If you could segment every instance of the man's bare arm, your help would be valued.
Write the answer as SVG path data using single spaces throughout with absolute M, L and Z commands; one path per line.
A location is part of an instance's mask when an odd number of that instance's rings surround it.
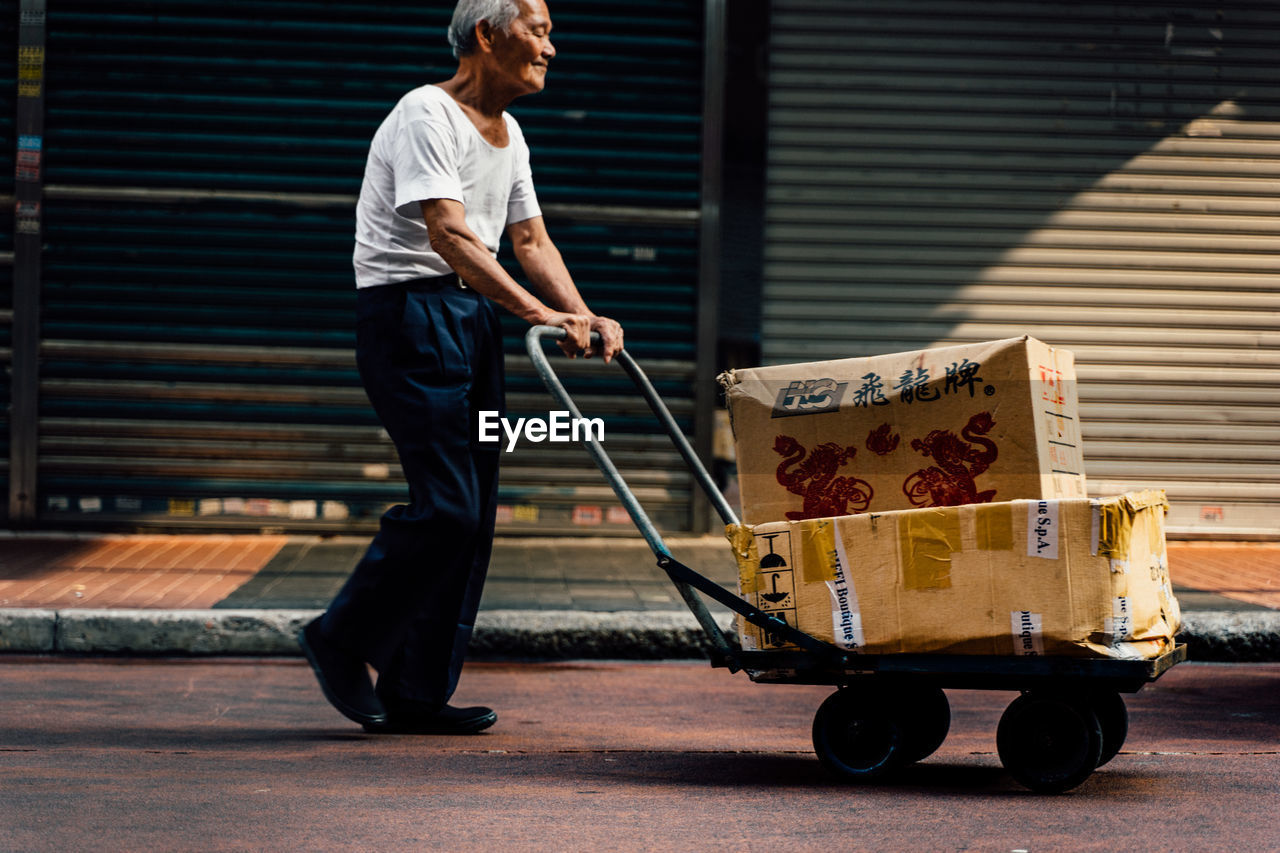
M 593 314 L 583 300 L 559 252 L 547 232 L 541 216 L 508 225 L 507 233 L 512 242 L 515 255 L 522 268 L 543 299 L 557 309 L 577 315 L 584 314 L 591 318 L 590 329 L 600 334 L 602 342 L 599 347 L 587 347 L 584 352 L 588 356 L 602 354 L 607 363 L 623 346 L 623 332 L 621 326 L 611 319 Z
M 434 199 L 420 203 L 432 247 L 469 286 L 531 325 L 548 325 L 566 329 L 569 336 L 567 342 L 575 351 L 588 349 L 592 318 L 586 310 L 577 311 L 549 307 L 514 280 L 502 267 L 465 222 L 465 207 L 460 202 L 450 199 Z

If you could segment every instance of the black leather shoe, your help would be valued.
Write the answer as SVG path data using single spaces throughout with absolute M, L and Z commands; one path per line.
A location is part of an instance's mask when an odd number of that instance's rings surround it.
M 447 705 L 438 710 L 421 710 L 389 704 L 386 723 L 365 725 L 366 731 L 377 733 L 455 735 L 468 735 L 477 733 L 492 726 L 498 720 L 494 710 L 482 706 L 459 708 Z
M 298 635 L 298 641 L 316 676 L 327 700 L 341 713 L 349 719 L 366 727 L 384 725 L 387 720 L 386 710 L 375 692 L 364 662 L 335 648 L 324 640 L 319 631 L 319 617 L 303 628 Z

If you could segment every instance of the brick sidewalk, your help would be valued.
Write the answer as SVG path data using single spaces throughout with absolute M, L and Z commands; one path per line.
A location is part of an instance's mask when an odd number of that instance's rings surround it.
M 252 579 L 289 541 L 285 536 L 188 536 L 109 536 L 88 538 L 50 539 L 14 538 L 0 541 L 0 608 L 94 608 L 203 609 L 211 607 Z
M 360 557 L 367 539 L 246 535 L 125 535 L 57 538 L 13 537 L 0 539 L 0 608 L 84 608 L 203 609 L 218 608 L 319 609 L 326 605 Z M 683 603 L 642 540 L 538 539 L 498 539 L 483 604 L 486 609 L 614 611 L 641 610 L 683 610 Z M 1229 543 L 1170 542 L 1170 573 L 1185 609 L 1213 610 L 1266 608 L 1280 610 L 1280 543 Z M 669 542 L 677 558 L 732 590 L 736 582 L 736 569 L 727 545 L 719 537 Z
M 1170 573 L 1175 585 L 1196 590 L 1209 591 L 1230 599 L 1280 610 L 1280 543 L 1188 542 L 1168 544 Z
M 0 537 L 0 608 L 259 609 L 320 609 L 327 605 L 363 554 L 368 539 L 242 535 L 210 536 L 137 535 L 69 538 Z M 683 610 L 685 605 L 642 539 L 505 539 L 496 540 L 482 607 L 486 609 L 620 611 L 635 610 Z M 736 585 L 737 569 L 727 544 L 719 537 L 668 541 L 674 556 L 729 588 Z

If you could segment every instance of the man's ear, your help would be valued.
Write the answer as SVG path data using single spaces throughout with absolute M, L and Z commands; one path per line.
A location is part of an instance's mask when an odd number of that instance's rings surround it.
M 487 52 L 491 51 L 494 43 L 494 31 L 492 26 L 488 20 L 480 20 L 476 25 L 475 33 L 477 45 L 483 50 Z

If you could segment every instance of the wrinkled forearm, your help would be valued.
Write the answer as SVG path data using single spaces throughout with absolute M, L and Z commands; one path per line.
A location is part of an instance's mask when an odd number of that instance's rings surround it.
M 467 285 L 531 325 L 543 323 L 553 313 L 550 308 L 517 282 L 508 274 L 474 233 L 467 227 L 427 217 L 432 249 L 443 258 Z
M 543 300 L 552 307 L 565 312 L 588 314 L 592 313 L 581 296 L 557 248 L 549 242 L 537 247 L 527 247 L 517 253 L 517 258 L 529 280 Z

